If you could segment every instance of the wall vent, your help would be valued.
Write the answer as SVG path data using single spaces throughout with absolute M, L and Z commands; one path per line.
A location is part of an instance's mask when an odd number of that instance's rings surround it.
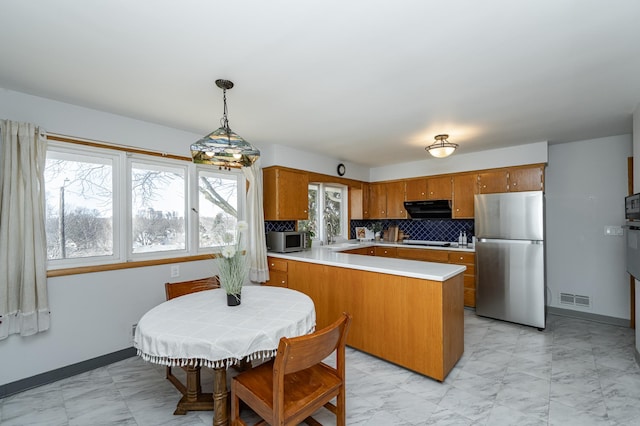
M 575 295 L 575 305 L 578 306 L 582 307 L 589 308 L 591 307 L 590 302 L 590 297 L 588 296 L 579 295 Z
M 570 305 L 575 305 L 575 295 L 567 293 L 560 293 L 560 302 L 561 304 Z
M 590 297 L 582 295 L 576 295 L 568 293 L 564 293 L 560 292 L 560 304 L 568 305 L 572 305 L 585 308 L 590 308 L 591 304 Z

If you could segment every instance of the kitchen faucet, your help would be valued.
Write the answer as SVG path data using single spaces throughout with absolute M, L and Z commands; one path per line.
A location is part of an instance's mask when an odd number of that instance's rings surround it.
M 331 244 L 335 242 L 334 237 L 334 232 L 333 225 L 329 222 L 328 221 L 326 225 L 327 231 L 327 244 Z

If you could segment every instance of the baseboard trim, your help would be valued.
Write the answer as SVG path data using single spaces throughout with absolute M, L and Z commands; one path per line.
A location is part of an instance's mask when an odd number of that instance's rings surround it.
M 91 359 L 43 373 L 3 385 L 0 385 L 0 399 L 30 389 L 47 384 L 98 368 L 135 356 L 136 356 L 136 349 L 132 347 L 121 350 Z
M 630 327 L 630 321 L 626 319 L 585 312 L 555 307 L 547 306 L 547 313 L 561 316 L 587 320 L 595 322 L 624 327 Z

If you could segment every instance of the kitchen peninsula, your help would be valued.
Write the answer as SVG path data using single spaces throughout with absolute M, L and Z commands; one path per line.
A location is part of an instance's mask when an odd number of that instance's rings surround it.
M 349 254 L 323 247 L 316 247 L 311 250 L 286 254 L 268 253 L 271 278 L 269 284 L 286 286 L 309 295 L 315 303 L 318 330 L 327 325 L 345 311 L 354 316 L 347 342 L 350 346 L 438 380 L 443 381 L 464 352 L 463 273 L 467 267 L 460 265 Z M 360 246 L 344 244 L 341 250 L 354 249 Z

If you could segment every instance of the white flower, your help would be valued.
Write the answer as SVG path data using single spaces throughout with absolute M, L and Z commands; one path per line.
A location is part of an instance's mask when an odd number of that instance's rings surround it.
M 228 259 L 234 257 L 236 253 L 236 250 L 234 246 L 223 246 L 221 252 L 221 253 L 223 257 Z
M 248 229 L 248 223 L 245 221 L 239 221 L 237 224 L 237 230 L 240 232 L 246 232 Z

